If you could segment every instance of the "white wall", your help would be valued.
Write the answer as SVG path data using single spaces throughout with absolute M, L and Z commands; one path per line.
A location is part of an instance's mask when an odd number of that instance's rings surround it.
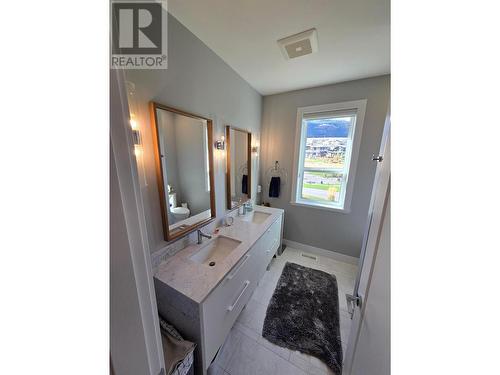
M 388 106 L 390 91 L 390 76 L 376 77 L 278 94 L 264 97 L 261 144 L 261 180 L 263 184 L 263 200 L 270 202 L 272 206 L 285 209 L 285 228 L 284 237 L 289 240 L 345 254 L 350 256 L 359 257 L 376 166 L 371 160 L 371 155 L 378 152 Z M 293 161 L 297 107 L 334 103 L 367 98 L 367 104 L 350 213 L 347 214 L 291 205 L 291 180 L 293 173 Z M 289 178 L 286 185 L 282 187 L 280 198 L 269 198 L 264 174 L 269 167 L 273 166 L 276 159 L 280 162 L 280 166 L 286 169 Z
M 157 189 L 152 144 L 152 135 L 147 102 L 151 100 L 209 118 L 214 119 L 214 137 L 218 138 L 225 133 L 224 125 L 231 125 L 251 131 L 257 141 L 260 136 L 262 97 L 221 59 L 173 17 L 168 15 L 168 70 L 145 70 L 127 71 L 127 79 L 136 85 L 135 106 L 142 135 L 144 152 L 143 159 L 145 175 L 141 182 L 142 193 L 145 206 L 150 249 L 151 253 L 165 248 L 168 243 L 164 242 L 159 204 L 159 194 Z M 225 187 L 225 164 L 224 153 L 214 150 L 216 207 L 218 220 L 223 217 L 226 210 Z M 256 192 L 258 165 L 254 156 L 254 174 L 252 191 Z

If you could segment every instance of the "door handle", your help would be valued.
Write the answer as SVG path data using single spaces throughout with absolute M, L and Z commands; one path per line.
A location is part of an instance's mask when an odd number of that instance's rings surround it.
M 360 296 L 355 296 L 350 294 L 346 294 L 346 298 L 348 310 L 351 320 L 353 317 L 354 311 L 356 307 L 360 307 L 361 305 L 361 301 L 362 301 Z
M 382 155 L 376 156 L 374 155 L 376 154 L 372 154 L 372 161 L 375 161 L 382 162 L 383 158 L 383 156 Z

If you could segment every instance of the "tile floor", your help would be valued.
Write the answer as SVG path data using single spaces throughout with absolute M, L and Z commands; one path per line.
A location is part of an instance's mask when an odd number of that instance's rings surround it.
M 336 275 L 339 290 L 340 324 L 342 343 L 344 351 L 351 321 L 348 315 L 345 294 L 352 293 L 357 272 L 357 266 L 316 255 L 317 261 L 302 256 L 303 251 L 287 247 L 282 255 L 273 259 L 270 269 L 264 275 L 245 308 L 241 313 L 226 340 L 217 357 L 208 370 L 209 375 L 244 375 L 248 374 L 263 375 L 276 375 L 280 374 L 293 375 L 329 375 L 333 373 L 323 362 L 316 358 L 302 353 L 277 346 L 264 339 L 261 334 L 267 306 L 286 262 L 289 261 Z

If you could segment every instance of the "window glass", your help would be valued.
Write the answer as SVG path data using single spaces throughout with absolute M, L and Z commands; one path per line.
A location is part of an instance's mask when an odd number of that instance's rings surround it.
M 299 201 L 308 201 L 320 204 L 343 208 L 347 179 L 349 171 L 350 159 L 352 148 L 352 136 L 356 118 L 356 113 L 325 114 L 321 114 L 308 114 L 302 121 L 303 128 L 301 141 L 302 157 L 299 167 L 300 189 L 297 195 Z

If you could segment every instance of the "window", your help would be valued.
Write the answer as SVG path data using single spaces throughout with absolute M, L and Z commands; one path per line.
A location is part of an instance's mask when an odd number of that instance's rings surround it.
M 294 184 L 292 191 L 292 204 L 304 205 L 349 213 L 352 194 L 354 177 L 366 104 L 366 100 L 348 102 L 309 107 L 298 108 L 297 129 L 295 156 Z

